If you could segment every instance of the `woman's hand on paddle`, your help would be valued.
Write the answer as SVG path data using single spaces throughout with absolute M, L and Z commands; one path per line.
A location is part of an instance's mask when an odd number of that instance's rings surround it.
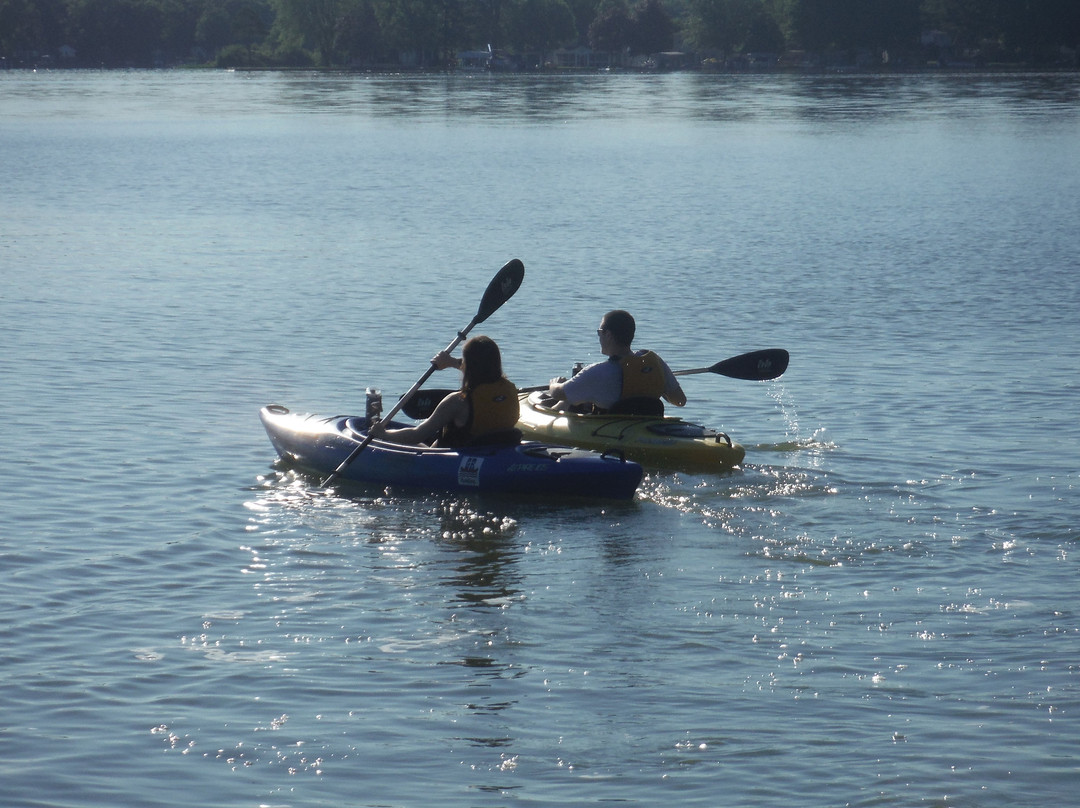
M 441 370 L 452 367 L 460 369 L 462 365 L 461 359 L 453 357 L 446 351 L 442 351 L 430 360 L 436 369 Z

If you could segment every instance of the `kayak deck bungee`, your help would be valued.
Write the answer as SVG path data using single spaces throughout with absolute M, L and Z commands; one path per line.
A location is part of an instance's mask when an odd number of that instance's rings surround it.
M 640 465 L 621 456 L 532 441 L 451 449 L 399 444 L 373 438 L 340 474 L 341 478 L 359 482 L 437 490 L 561 497 L 565 496 L 631 500 L 644 474 Z M 324 417 L 294 413 L 279 404 L 261 408 L 260 418 L 277 453 L 286 463 L 323 474 L 336 470 L 367 437 L 368 418 L 357 416 Z M 408 424 L 391 422 L 391 429 Z
M 613 414 L 583 414 L 557 409 L 544 391 L 523 391 L 519 394 L 520 414 L 517 426 L 527 439 L 544 441 L 598 451 L 618 451 L 628 459 L 649 467 L 697 472 L 727 471 L 742 463 L 746 450 L 726 434 L 670 416 L 652 416 Z

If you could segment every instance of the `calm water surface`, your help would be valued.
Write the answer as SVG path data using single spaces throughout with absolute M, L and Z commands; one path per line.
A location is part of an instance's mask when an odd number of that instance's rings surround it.
M 1080 78 L 1074 75 L 732 77 L 703 75 L 542 77 L 0 72 L 0 394 L 6 410 L 0 494 L 0 788 L 7 806 L 386 806 L 637 805 L 1008 806 L 1068 803 L 1080 772 L 1080 610 L 1077 603 L 1080 351 Z M 788 347 L 792 366 L 779 382 L 757 384 L 704 375 L 686 378 L 687 418 L 727 431 L 749 448 L 745 467 L 725 477 L 650 473 L 633 504 L 512 501 L 366 489 L 327 491 L 277 466 L 256 414 L 268 402 L 330 415 L 360 410 L 366 385 L 402 393 L 472 316 L 488 279 L 512 256 L 526 263 L 523 289 L 478 330 L 499 340 L 510 377 L 534 385 L 599 355 L 593 330 L 605 309 L 627 307 L 639 318 L 638 340 L 680 367 L 700 367 L 751 348 Z

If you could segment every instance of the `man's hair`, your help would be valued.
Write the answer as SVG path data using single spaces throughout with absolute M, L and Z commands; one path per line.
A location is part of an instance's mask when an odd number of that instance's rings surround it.
M 614 338 L 621 344 L 629 346 L 634 339 L 636 327 L 634 318 L 625 310 L 613 310 L 604 315 L 603 322 L 606 329 L 613 334 Z

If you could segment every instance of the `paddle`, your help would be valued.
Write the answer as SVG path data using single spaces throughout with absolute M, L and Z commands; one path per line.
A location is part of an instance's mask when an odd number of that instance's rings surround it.
M 675 376 L 689 375 L 709 372 L 737 379 L 759 381 L 775 379 L 782 375 L 788 367 L 789 355 L 785 349 L 766 349 L 750 352 L 726 359 L 708 367 L 674 371 Z
M 674 371 L 675 376 L 689 375 L 710 372 L 738 379 L 760 381 L 776 379 L 786 371 L 789 360 L 788 351 L 781 349 L 764 349 L 743 354 L 723 360 L 709 367 Z M 400 408 L 409 418 L 420 419 L 427 418 L 442 399 L 453 391 L 440 389 L 428 389 L 417 393 Z M 519 392 L 534 392 L 548 389 L 548 385 L 521 388 Z
M 455 391 L 448 389 L 431 388 L 419 391 L 401 405 L 401 410 L 407 416 L 415 420 L 427 419 L 434 411 L 437 406 L 446 396 Z
M 448 353 L 452 351 L 463 341 L 474 326 L 484 321 L 514 295 L 522 283 L 524 275 L 524 264 L 518 259 L 513 259 L 504 265 L 489 283 L 478 307 L 476 314 L 470 322 L 444 350 Z M 383 418 L 388 421 L 406 405 L 423 384 L 437 370 L 433 362 L 424 374 Z M 368 435 L 350 454 L 321 484 L 324 488 L 344 471 L 371 441 L 372 437 Z

